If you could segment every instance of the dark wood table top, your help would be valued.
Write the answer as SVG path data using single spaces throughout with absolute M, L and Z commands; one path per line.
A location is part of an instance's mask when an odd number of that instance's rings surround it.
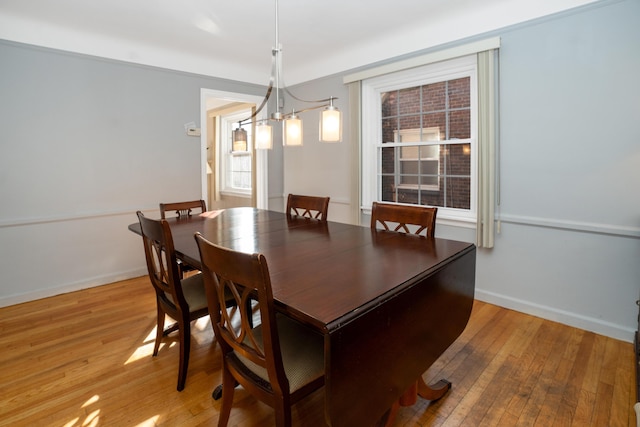
M 274 297 L 280 309 L 292 316 L 325 332 L 330 331 L 368 307 L 378 304 L 402 289 L 404 284 L 428 274 L 450 259 L 472 249 L 474 244 L 443 239 L 430 239 L 400 233 L 380 231 L 372 232 L 370 228 L 334 222 L 320 222 L 296 217 L 288 218 L 284 213 L 250 208 L 234 208 L 209 212 L 183 220 L 169 219 L 176 250 L 181 258 L 198 268 L 200 261 L 194 234 L 199 232 L 210 241 L 238 251 L 264 254 L 267 260 L 271 276 Z M 139 224 L 131 224 L 128 229 L 140 234 Z

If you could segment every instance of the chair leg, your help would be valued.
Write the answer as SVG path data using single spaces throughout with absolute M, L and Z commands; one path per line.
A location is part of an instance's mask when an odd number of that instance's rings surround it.
M 218 423 L 218 427 L 226 427 L 228 423 L 233 402 L 235 388 L 237 383 L 230 371 L 225 367 L 225 362 L 224 360 L 222 370 L 223 370 L 222 387 L 222 401 Z
M 212 398 L 215 400 L 219 400 L 222 396 L 223 389 L 222 384 L 221 384 L 217 386 L 212 393 Z
M 156 337 L 154 346 L 153 357 L 157 356 L 160 344 L 162 340 L 164 330 L 165 314 L 161 307 L 160 303 L 157 301 L 157 326 Z
M 291 414 L 291 403 L 289 399 L 284 399 L 281 397 L 276 399 L 275 406 L 275 419 L 277 427 L 291 427 L 292 423 Z
M 219 384 L 214 390 L 212 393 L 212 398 L 215 400 L 219 400 L 222 398 L 223 388 L 223 384 Z M 237 381 L 234 381 L 234 388 L 237 388 L 239 384 Z
M 189 361 L 190 351 L 190 340 L 191 336 L 190 331 L 190 324 L 189 319 L 182 319 L 179 329 L 180 355 L 177 390 L 182 391 L 185 385 Z

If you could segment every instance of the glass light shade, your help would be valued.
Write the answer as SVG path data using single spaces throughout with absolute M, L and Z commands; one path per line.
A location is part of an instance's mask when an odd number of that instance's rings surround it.
M 255 128 L 256 134 L 256 149 L 272 149 L 272 139 L 273 141 L 272 132 L 272 127 L 265 123 L 258 123 Z
M 237 129 L 233 130 L 232 135 L 232 151 L 247 151 L 247 133 L 245 129 Z
M 340 142 L 342 139 L 342 127 L 341 112 L 333 106 L 330 106 L 321 112 L 320 121 L 320 134 L 319 139 L 323 142 Z
M 303 146 L 302 135 L 302 122 L 300 118 L 294 114 L 288 118 L 284 122 L 284 137 L 283 142 L 285 146 Z

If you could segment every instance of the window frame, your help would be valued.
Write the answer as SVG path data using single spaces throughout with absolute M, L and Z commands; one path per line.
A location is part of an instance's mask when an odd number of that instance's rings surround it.
M 470 106 L 471 121 L 470 138 L 424 142 L 425 146 L 435 142 L 439 145 L 462 144 L 470 144 L 471 179 L 470 188 L 470 209 L 462 209 L 438 207 L 438 220 L 450 220 L 453 225 L 475 224 L 477 220 L 477 198 L 478 170 L 477 166 L 478 116 L 477 54 L 464 56 L 369 78 L 362 80 L 362 178 L 362 201 L 361 209 L 366 214 L 370 214 L 372 202 L 381 200 L 380 170 L 381 166 L 381 157 L 378 153 L 382 147 L 392 147 L 394 144 L 382 144 L 381 113 L 381 93 L 465 77 L 470 77 Z

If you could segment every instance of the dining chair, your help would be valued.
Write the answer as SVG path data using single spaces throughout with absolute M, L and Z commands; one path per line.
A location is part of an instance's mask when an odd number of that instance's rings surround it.
M 159 203 L 161 218 L 164 219 L 167 212 L 175 211 L 177 217 L 180 218 L 191 216 L 192 212 L 192 209 L 199 209 L 201 213 L 206 212 L 206 202 L 203 200 L 195 200 L 191 201 L 176 202 L 166 203 Z
M 181 280 L 171 232 L 166 219 L 156 220 L 145 217 L 143 213 L 138 210 L 137 214 L 140 225 L 149 277 L 156 294 L 157 310 L 156 335 L 153 356 L 157 356 L 162 338 L 177 330 L 180 351 L 177 390 L 182 391 L 185 385 L 189 361 L 191 334 L 190 323 L 197 319 L 208 315 L 207 304 L 202 275 L 197 273 Z M 176 322 L 165 329 L 164 327 L 166 314 Z M 228 302 L 233 303 L 233 298 L 229 295 Z
M 275 409 L 276 426 L 291 426 L 291 406 L 298 401 L 324 385 L 324 356 L 322 335 L 283 315 L 276 313 L 267 261 L 263 254 L 250 254 L 234 251 L 211 243 L 196 232 L 196 239 L 199 249 L 211 321 L 222 350 L 222 401 L 218 426 L 222 427 L 227 425 L 232 407 L 235 388 L 238 384 L 255 397 Z M 254 315 L 245 303 L 255 299 L 260 320 L 254 329 L 248 319 Z M 234 294 L 236 311 L 221 307 L 225 293 Z
M 389 230 L 408 233 L 412 233 L 408 226 L 412 226 L 413 234 L 420 235 L 433 238 L 435 234 L 437 207 L 430 207 L 419 205 L 401 205 L 397 204 L 373 202 L 371 216 L 371 229 L 376 230 L 379 222 L 385 230 Z
M 321 221 L 327 221 L 328 209 L 330 197 L 324 197 L 289 194 L 287 199 L 286 214 L 289 216 L 294 215 L 317 219 Z
M 189 201 L 165 203 L 159 203 L 160 214 L 162 219 L 166 219 L 166 214 L 175 211 L 175 216 L 179 218 L 185 218 L 191 216 L 192 212 L 192 209 L 199 209 L 201 214 L 207 211 L 205 200 L 192 200 L 194 201 Z M 182 279 L 185 272 L 192 271 L 197 271 L 197 269 L 189 265 L 184 263 L 180 260 L 178 260 L 179 274 Z

